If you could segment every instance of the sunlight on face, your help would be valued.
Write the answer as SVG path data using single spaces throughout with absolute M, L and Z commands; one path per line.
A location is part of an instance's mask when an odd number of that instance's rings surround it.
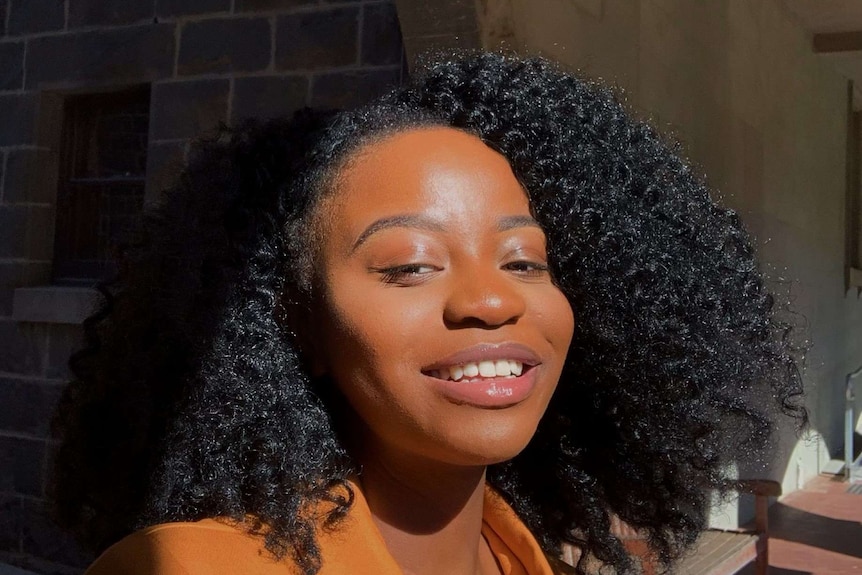
M 343 168 L 332 196 L 324 201 L 325 219 L 320 256 L 321 300 L 315 316 L 315 339 L 319 342 L 316 361 L 333 380 L 362 423 L 355 431 L 368 448 L 385 448 L 455 464 L 482 465 L 508 460 L 523 449 L 532 436 L 558 382 L 573 331 L 573 314 L 567 299 L 552 282 L 547 265 L 545 235 L 531 215 L 528 200 L 505 158 L 474 136 L 449 128 L 424 128 L 402 132 L 365 147 Z

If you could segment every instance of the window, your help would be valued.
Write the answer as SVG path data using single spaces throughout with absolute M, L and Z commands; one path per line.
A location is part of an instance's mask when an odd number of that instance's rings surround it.
M 63 285 L 90 285 L 113 271 L 112 257 L 117 244 L 122 242 L 130 225 L 143 206 L 149 121 L 149 85 L 121 91 L 68 97 L 65 102 L 60 158 L 60 168 L 54 250 L 53 283 Z

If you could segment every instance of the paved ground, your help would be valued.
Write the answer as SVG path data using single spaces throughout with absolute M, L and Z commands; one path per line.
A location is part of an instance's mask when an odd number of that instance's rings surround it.
M 789 494 L 771 507 L 769 515 L 769 544 L 771 575 L 843 575 L 862 574 L 862 483 L 854 484 L 853 489 L 858 493 L 847 492 L 851 486 L 840 477 L 822 474 L 807 484 L 804 489 Z

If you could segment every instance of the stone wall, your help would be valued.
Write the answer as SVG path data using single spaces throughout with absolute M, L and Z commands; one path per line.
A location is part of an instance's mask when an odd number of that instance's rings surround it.
M 388 0 L 0 0 L 0 561 L 47 573 L 77 573 L 90 559 L 50 525 L 42 506 L 50 448 L 49 419 L 67 376 L 66 361 L 80 340 L 79 324 L 93 303 L 87 289 L 50 286 L 64 99 L 74 95 L 107 92 L 146 83 L 151 87 L 146 201 L 155 201 L 186 159 L 190 141 L 211 131 L 220 122 L 235 123 L 245 118 L 285 115 L 302 106 L 352 106 L 401 81 L 404 57 L 395 4 Z

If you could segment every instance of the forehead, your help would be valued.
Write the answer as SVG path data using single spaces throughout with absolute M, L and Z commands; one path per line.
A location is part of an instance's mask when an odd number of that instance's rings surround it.
M 444 161 L 452 152 L 459 156 L 465 152 L 469 155 L 465 159 L 477 155 L 483 160 L 495 161 L 508 165 L 505 157 L 490 148 L 478 137 L 471 133 L 447 126 L 436 126 L 432 125 L 408 128 L 374 138 L 354 152 L 344 168 L 348 170 L 357 168 L 359 163 L 385 161 L 389 159 L 400 159 L 412 164 L 421 159 L 427 161 Z
M 384 137 L 362 147 L 347 160 L 333 183 L 332 195 L 338 204 L 349 203 L 353 200 L 383 208 L 389 205 L 407 208 L 413 202 L 417 208 L 436 202 L 454 202 L 485 201 L 528 209 L 527 196 L 515 177 L 506 158 L 488 146 L 474 135 L 448 127 L 423 127 L 403 131 Z
M 486 145 L 477 137 L 455 129 L 435 127 L 403 131 L 366 145 L 343 166 L 318 212 L 315 243 L 326 253 L 348 255 L 374 230 L 385 228 L 380 222 L 403 222 L 395 228 L 411 228 L 445 233 L 446 240 L 465 249 L 474 249 L 503 229 L 511 229 L 511 222 L 538 228 L 532 217 L 526 193 L 514 175 L 506 158 Z

